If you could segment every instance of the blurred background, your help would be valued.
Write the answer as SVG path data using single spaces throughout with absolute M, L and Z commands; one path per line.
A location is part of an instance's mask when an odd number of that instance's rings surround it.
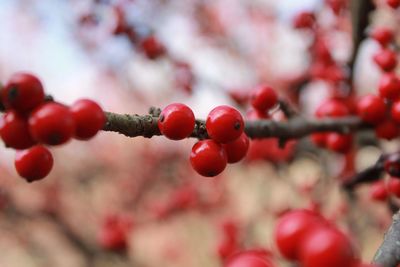
M 308 140 L 290 141 L 282 149 L 274 138 L 254 141 L 246 159 L 241 163 L 230 166 L 216 178 L 203 178 L 192 170 L 188 159 L 193 139 L 177 142 L 161 137 L 131 139 L 115 133 L 101 132 L 90 142 L 72 141 L 64 146 L 51 149 L 55 156 L 55 167 L 47 179 L 30 184 L 19 178 L 13 168 L 14 150 L 0 150 L 0 266 L 37 267 L 163 266 L 218 267 L 227 252 L 237 249 L 261 247 L 272 251 L 279 266 L 290 266 L 277 254 L 273 239 L 273 229 L 277 215 L 294 208 L 314 208 L 349 232 L 359 246 L 363 260 L 370 260 L 382 239 L 382 235 L 391 220 L 391 213 L 386 204 L 370 200 L 368 185 L 357 189 L 358 200 L 351 203 L 336 182 L 374 163 L 382 151 L 390 151 L 398 145 L 398 141 L 370 143 L 343 155 L 316 149 Z M 211 109 L 220 104 L 233 105 L 246 115 L 248 92 L 261 83 L 269 84 L 306 116 L 311 116 L 322 99 L 346 90 L 342 83 L 349 71 L 345 68 L 338 70 L 339 81 L 312 78 L 305 83 L 312 61 L 310 54 L 311 33 L 293 28 L 293 22 L 299 12 L 310 11 L 316 15 L 329 50 L 338 66 L 345 66 L 353 52 L 350 13 L 346 7 L 337 14 L 323 0 L 213 0 L 114 0 L 0 0 L 0 79 L 4 84 L 15 71 L 26 71 L 36 74 L 44 84 L 46 92 L 62 103 L 69 104 L 80 98 L 94 98 L 105 110 L 119 113 L 146 114 L 151 106 L 162 108 L 172 102 L 182 102 L 191 107 L 198 118 L 205 118 Z M 374 91 L 381 72 L 371 61 L 371 56 L 379 47 L 374 41 L 367 39 L 361 44 L 354 70 L 355 85 L 351 97 Z M 383 6 L 372 13 L 370 27 L 383 24 L 393 27 L 399 24 L 393 10 Z M 235 248 L 226 247 L 225 236 L 233 232 L 236 238 Z M 282 114 L 277 113 L 274 119 L 281 120 Z

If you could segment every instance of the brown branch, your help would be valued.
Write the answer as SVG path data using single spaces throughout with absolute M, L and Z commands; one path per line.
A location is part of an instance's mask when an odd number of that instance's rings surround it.
M 352 116 L 333 119 L 327 118 L 322 120 L 306 119 L 299 117 L 295 117 L 286 121 L 281 122 L 269 120 L 246 121 L 245 126 L 245 133 L 251 138 L 259 138 L 276 137 L 282 140 L 297 139 L 308 135 L 315 132 L 330 132 L 349 133 L 355 131 L 369 128 L 369 126 L 364 124 L 358 117 Z M 105 131 L 110 131 L 117 132 L 126 136 L 131 137 L 143 136 L 148 138 L 161 135 L 157 125 L 158 118 L 151 115 L 125 115 L 106 112 L 107 121 L 103 129 Z M 191 137 L 202 139 L 208 138 L 205 126 L 205 122 L 201 120 L 196 120 L 196 125 Z
M 400 244 L 399 246 L 400 239 L 400 214 L 398 211 L 393 217 L 393 221 L 388 231 L 386 232 L 383 243 L 381 245 L 374 256 L 373 263 L 377 264 L 383 267 L 396 267 L 400 262 Z

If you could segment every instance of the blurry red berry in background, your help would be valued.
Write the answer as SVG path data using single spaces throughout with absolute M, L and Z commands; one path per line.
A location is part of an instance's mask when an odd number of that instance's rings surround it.
M 399 124 L 400 124 L 400 101 L 397 101 L 393 102 L 391 109 L 391 114 L 392 120 Z
M 380 80 L 378 85 L 379 95 L 383 98 L 388 99 L 394 101 L 400 97 L 400 81 L 396 74 L 394 73 L 387 73 L 383 74 Z
M 316 20 L 315 16 L 313 12 L 306 11 L 302 11 L 304 12 L 301 12 L 296 15 L 295 16 L 293 20 L 293 27 L 297 29 L 313 28 L 315 24 Z
M 376 64 L 384 71 L 388 72 L 394 70 L 397 65 L 397 55 L 395 51 L 388 49 L 382 49 L 374 54 L 373 59 Z
M 272 260 L 269 254 L 251 250 L 249 251 L 244 251 L 234 254 L 225 261 L 224 267 L 272 267 L 276 266 L 272 263 Z
M 394 9 L 398 8 L 400 5 L 400 0 L 386 0 L 387 5 L 393 8 Z
M 386 46 L 393 41 L 394 37 L 393 29 L 392 31 L 390 28 L 384 27 L 379 27 L 372 30 L 372 31 L 370 35 L 371 37 L 372 38 L 378 42 L 381 46 Z
M 353 141 L 353 135 L 351 134 L 330 133 L 329 133 L 327 135 L 326 143 L 326 147 L 331 150 L 335 152 L 343 153 L 347 153 L 351 149 Z
M 388 192 L 385 184 L 384 181 L 380 180 L 371 184 L 369 194 L 371 198 L 372 199 L 378 201 L 386 201 L 388 196 Z
M 397 124 L 392 120 L 388 119 L 389 120 L 386 120 L 376 126 L 375 127 L 375 133 L 378 138 L 387 139 L 387 140 L 391 140 L 398 137 L 399 133 L 399 129 Z
M 165 48 L 161 42 L 157 39 L 157 37 L 150 35 L 144 39 L 140 42 L 140 46 L 145 55 L 150 59 L 156 59 L 165 54 L 166 52 Z
M 346 104 L 342 101 L 335 99 L 328 99 L 324 101 L 323 101 L 317 109 L 316 112 L 316 116 L 320 118 L 323 117 L 341 117 L 345 116 L 349 114 L 349 110 Z
M 316 145 L 320 147 L 325 147 L 326 145 L 327 137 L 328 133 L 322 132 L 317 132 L 319 133 L 314 133 L 310 135 L 310 138 L 312 142 Z
M 250 98 L 251 100 L 251 104 L 253 108 L 261 112 L 266 112 L 275 106 L 278 102 L 278 96 L 274 89 L 271 87 L 264 85 L 259 85 L 251 94 Z
M 363 96 L 357 103 L 357 113 L 363 121 L 373 124 L 376 124 L 383 121 L 386 115 L 386 105 L 382 98 L 372 94 L 370 94 Z

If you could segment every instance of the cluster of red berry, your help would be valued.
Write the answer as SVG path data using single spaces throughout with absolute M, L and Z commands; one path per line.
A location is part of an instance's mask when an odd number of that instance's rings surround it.
M 29 182 L 35 181 L 43 178 L 48 175 L 52 168 L 53 164 L 53 158 L 51 153 L 44 145 L 52 146 L 64 144 L 72 138 L 80 140 L 87 140 L 94 136 L 104 125 L 106 120 L 104 112 L 98 104 L 90 100 L 84 99 L 79 100 L 70 107 L 51 101 L 46 101 L 45 94 L 42 84 L 38 78 L 33 75 L 26 73 L 15 73 L 1 91 L 1 101 L 6 111 L 0 120 L 0 135 L 6 146 L 18 150 L 15 159 L 15 166 L 18 174 Z
M 193 147 L 190 157 L 190 161 L 194 169 L 200 174 L 207 177 L 212 177 L 221 173 L 226 167 L 228 163 L 234 163 L 238 162 L 244 158 L 249 148 L 250 140 L 244 132 L 244 120 L 239 111 L 229 106 L 223 105 L 215 108 L 208 114 L 205 125 L 209 139 L 198 141 Z M 192 133 L 195 127 L 195 117 L 192 110 L 188 106 L 179 103 L 175 103 L 169 105 L 163 109 L 159 117 L 158 126 L 162 134 L 168 138 L 174 140 L 180 140 L 189 137 Z M 268 118 L 267 112 L 277 105 L 278 99 L 276 92 L 270 87 L 262 85 L 256 88 L 251 95 L 252 112 L 257 118 L 262 119 Z
M 351 239 L 329 222 L 317 213 L 306 210 L 295 210 L 286 213 L 278 220 L 275 231 L 275 238 L 276 244 L 281 254 L 290 261 L 295 261 L 300 263 L 302 267 L 359 267 L 371 267 L 376 266 L 360 263 L 351 240 Z

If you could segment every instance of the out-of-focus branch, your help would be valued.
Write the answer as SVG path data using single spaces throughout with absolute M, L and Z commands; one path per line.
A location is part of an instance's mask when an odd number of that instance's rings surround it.
M 245 122 L 245 133 L 251 138 L 259 138 L 276 137 L 282 140 L 297 139 L 308 135 L 315 132 L 331 132 L 347 133 L 370 128 L 365 124 L 357 117 L 353 116 L 348 117 L 338 118 L 333 119 L 327 118 L 319 120 L 307 119 L 300 117 L 295 117 L 286 121 L 258 120 Z M 126 136 L 131 137 L 143 136 L 149 138 L 153 136 L 161 135 L 157 125 L 158 117 L 147 115 L 142 116 L 138 115 L 118 114 L 106 112 L 107 122 L 102 130 L 117 132 Z M 196 120 L 195 128 L 191 136 L 200 139 L 208 138 L 207 133 L 204 120 Z
M 398 211 L 393 217 L 393 222 L 389 229 L 386 233 L 383 242 L 377 251 L 374 257 L 373 262 L 378 265 L 384 267 L 397 267 L 400 262 L 400 247 L 399 243 L 400 237 L 400 214 Z
M 351 0 L 350 5 L 352 25 L 352 32 L 353 50 L 351 58 L 348 64 L 350 71 L 350 81 L 354 80 L 353 79 L 354 71 L 354 66 L 356 58 L 358 53 L 359 47 L 361 43 L 366 37 L 365 29 L 366 29 L 369 23 L 369 15 L 375 8 L 373 0 Z

